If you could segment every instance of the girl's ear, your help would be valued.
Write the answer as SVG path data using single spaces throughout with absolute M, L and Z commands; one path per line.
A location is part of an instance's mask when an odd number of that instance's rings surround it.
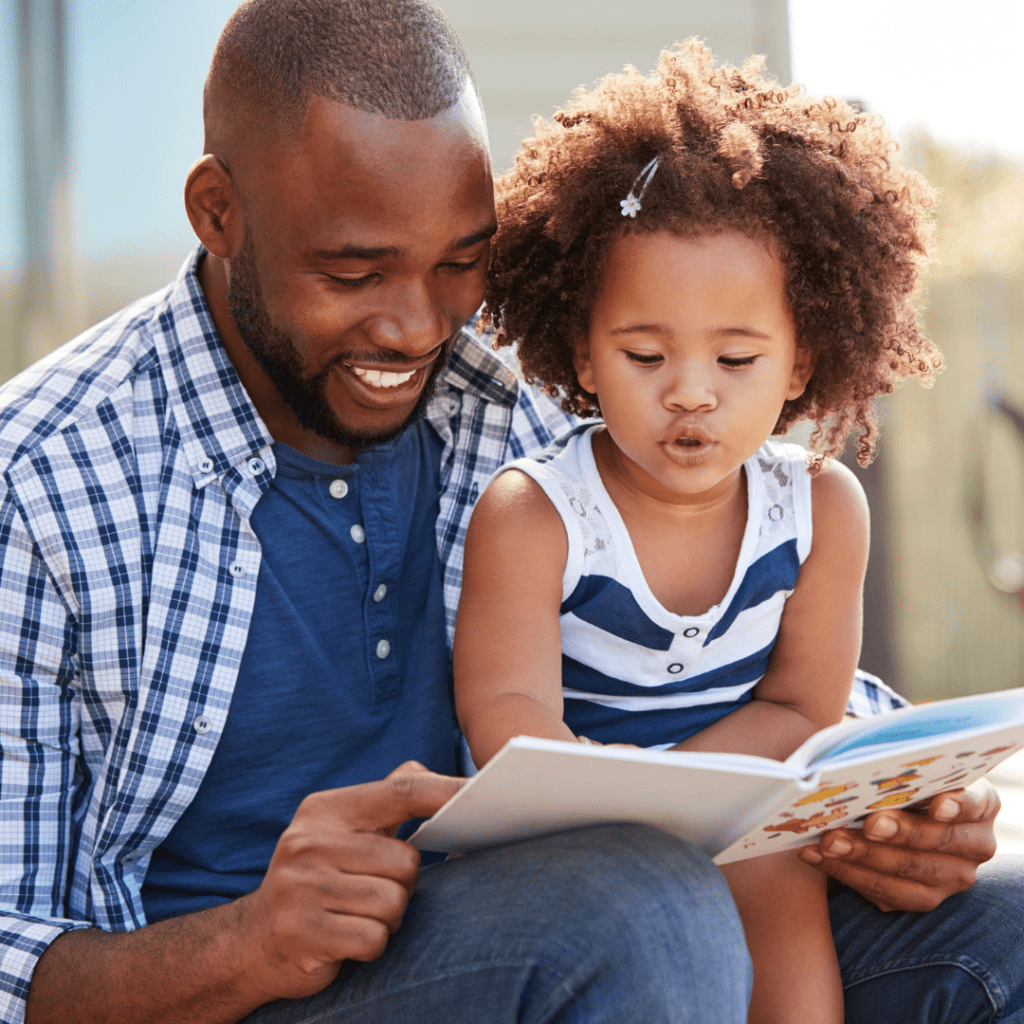
M 592 366 L 589 355 L 589 343 L 587 337 L 578 337 L 571 344 L 573 355 L 573 365 L 580 387 L 589 393 L 596 394 L 596 388 L 593 377 Z
M 787 400 L 793 400 L 802 395 L 814 370 L 816 362 L 816 354 L 811 347 L 798 341 L 795 356 L 790 385 L 787 395 Z

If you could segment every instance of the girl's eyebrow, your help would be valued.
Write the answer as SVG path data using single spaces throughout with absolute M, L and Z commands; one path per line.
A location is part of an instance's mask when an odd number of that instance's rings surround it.
M 642 323 L 612 329 L 609 333 L 614 336 L 623 335 L 627 335 L 639 333 L 664 335 L 669 333 L 668 327 L 658 324 L 646 324 Z
M 614 328 L 608 333 L 612 336 L 639 334 L 652 334 L 664 336 L 672 333 L 666 326 L 654 323 L 640 323 Z M 717 327 L 712 333 L 716 335 L 749 337 L 754 339 L 771 340 L 772 335 L 744 325 Z

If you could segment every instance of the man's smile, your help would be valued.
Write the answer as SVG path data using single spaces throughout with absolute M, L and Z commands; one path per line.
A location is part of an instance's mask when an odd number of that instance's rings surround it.
M 361 381 L 369 386 L 378 387 L 387 389 L 397 387 L 409 381 L 417 371 L 413 370 L 403 373 L 361 368 L 353 365 L 345 364 Z

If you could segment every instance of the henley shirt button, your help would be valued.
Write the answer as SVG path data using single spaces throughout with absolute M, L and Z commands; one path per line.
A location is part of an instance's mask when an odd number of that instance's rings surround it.
M 697 636 L 699 632 L 699 628 L 695 627 L 689 627 L 683 631 L 683 636 L 689 638 Z
M 339 478 L 332 481 L 329 487 L 329 492 L 332 497 L 336 499 L 343 499 L 347 495 L 349 488 L 347 482 L 343 479 Z
M 207 474 L 213 471 L 214 467 L 213 461 L 209 457 L 205 457 L 199 462 L 198 467 L 201 473 Z
M 209 719 L 204 716 L 199 716 L 194 721 L 193 726 L 196 732 L 202 735 L 206 733 L 210 730 L 211 726 Z
M 387 585 L 382 583 L 375 590 L 373 594 L 373 601 L 377 603 L 381 602 L 385 597 L 387 593 Z
M 361 525 L 355 524 L 350 529 L 350 534 L 354 542 L 361 544 L 365 541 L 365 530 Z
M 255 477 L 258 476 L 264 472 L 265 466 L 263 460 L 257 457 L 253 457 L 248 460 L 247 467 L 251 475 Z
M 379 659 L 384 660 L 389 656 L 391 650 L 391 646 L 388 640 L 383 639 L 378 642 L 376 649 L 376 654 Z
M 668 672 L 672 674 L 676 674 L 681 673 L 684 669 L 684 665 L 677 663 L 673 663 L 668 666 Z
M 237 578 L 244 576 L 246 569 L 241 563 L 235 562 L 228 568 L 231 575 Z
M 133 851 L 124 854 L 120 859 L 120 863 L 124 866 L 129 866 L 137 862 L 141 858 L 141 854 L 137 851 Z

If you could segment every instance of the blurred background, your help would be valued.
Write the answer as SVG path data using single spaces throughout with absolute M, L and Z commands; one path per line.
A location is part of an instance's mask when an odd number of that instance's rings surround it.
M 692 34 L 704 37 L 720 60 L 734 62 L 762 52 L 777 80 L 853 100 L 884 116 L 908 160 L 942 190 L 938 217 L 941 264 L 932 272 L 923 318 L 949 365 L 931 392 L 911 383 L 885 402 L 881 456 L 862 476 L 873 510 L 872 562 L 867 591 L 864 663 L 915 701 L 1019 685 L 1024 657 L 1024 179 L 1024 126 L 1016 91 L 1024 7 L 1018 0 L 582 0 L 439 0 L 465 41 L 487 109 L 496 172 L 507 168 L 535 113 L 550 116 L 576 86 L 630 63 L 648 72 L 662 47 Z M 201 88 L 214 43 L 235 3 L 224 0 L 0 0 L 0 381 L 9 377 L 74 334 L 171 278 L 194 242 L 180 200 L 186 171 L 201 151 Z

